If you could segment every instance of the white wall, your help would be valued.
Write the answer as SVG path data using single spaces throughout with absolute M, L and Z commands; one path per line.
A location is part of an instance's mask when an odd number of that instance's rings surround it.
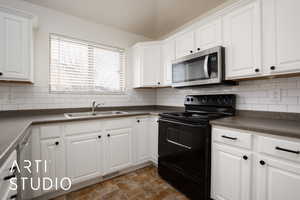
M 287 78 L 273 79 L 250 81 L 243 81 L 237 86 L 221 86 L 205 87 L 189 89 L 161 89 L 157 90 L 157 104 L 159 105 L 182 106 L 185 95 L 192 95 L 215 94 L 219 94 L 228 93 L 237 94 L 237 108 L 241 110 L 252 110 L 282 112 L 287 112 L 300 113 L 300 76 L 295 78 Z M 281 98 L 277 100 L 272 99 L 272 91 L 279 90 L 281 94 Z
M 147 105 L 154 105 L 156 100 L 155 91 L 147 90 L 142 90 L 134 91 L 130 89 L 123 95 L 81 95 L 49 94 L 48 84 L 49 80 L 49 33 L 55 33 L 95 42 L 116 46 L 127 49 L 136 42 L 148 40 L 148 38 L 127 32 L 107 26 L 86 21 L 82 19 L 42 7 L 37 6 L 20 0 L 0 0 L 0 5 L 11 7 L 26 11 L 38 16 L 39 20 L 39 27 L 35 35 L 35 83 L 34 85 L 12 84 L 0 83 L 0 110 L 32 109 L 49 108 L 82 107 L 90 106 L 92 99 L 100 102 L 105 101 L 106 106 Z M 130 88 L 132 78 L 130 77 L 131 73 L 131 64 L 128 60 L 127 69 L 127 86 Z

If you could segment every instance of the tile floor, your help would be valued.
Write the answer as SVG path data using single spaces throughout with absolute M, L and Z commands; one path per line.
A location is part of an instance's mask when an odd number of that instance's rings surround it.
M 167 183 L 159 177 L 156 167 L 151 166 L 144 168 L 125 175 L 94 185 L 85 188 L 78 191 L 72 192 L 64 196 L 59 197 L 53 200 L 145 200 L 188 200 L 185 196 L 178 192 L 172 187 Z

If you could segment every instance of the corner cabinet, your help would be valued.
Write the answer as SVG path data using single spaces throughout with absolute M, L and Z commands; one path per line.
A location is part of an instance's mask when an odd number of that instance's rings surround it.
M 153 87 L 159 87 L 162 83 L 161 78 L 162 80 L 161 69 L 161 42 L 143 42 L 135 45 L 132 50 L 133 54 L 134 84 L 134 88 Z
M 6 8 L 0 7 L 0 81 L 33 82 L 33 28 L 36 27 L 36 19 L 35 17 L 21 12 Z
M 245 6 L 241 7 L 234 10 L 227 14 L 223 18 L 223 44 L 226 49 L 226 78 L 227 80 L 244 78 L 257 76 L 261 75 L 262 70 L 261 67 L 261 10 L 260 1 L 255 1 Z

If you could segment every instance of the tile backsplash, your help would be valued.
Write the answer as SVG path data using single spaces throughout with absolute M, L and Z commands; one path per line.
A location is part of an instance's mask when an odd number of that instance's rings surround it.
M 214 86 L 178 89 L 169 88 L 157 89 L 140 89 L 136 90 L 132 89 L 127 90 L 124 95 L 85 95 L 63 94 L 50 94 L 48 87 L 32 85 L 10 84 L 0 83 L 0 110 L 15 110 L 38 109 L 90 107 L 92 101 L 104 102 L 106 106 L 121 106 L 152 105 L 183 106 L 183 100 L 186 95 L 209 94 L 217 94 L 230 93 L 237 94 L 237 108 L 243 110 L 255 110 L 264 111 L 300 113 L 300 77 L 294 78 L 284 78 L 248 81 L 242 81 L 236 86 Z
M 255 110 L 264 111 L 283 112 L 287 112 L 300 113 L 300 76 L 295 78 L 282 78 L 261 80 L 241 81 L 238 86 L 215 86 L 203 87 L 184 89 L 177 89 L 169 88 L 161 89 L 157 90 L 157 99 L 156 103 L 159 105 L 182 106 L 184 97 L 186 95 L 218 94 L 229 93 L 237 94 L 237 108 L 241 110 Z
M 49 93 L 48 87 L 36 86 L 31 85 L 9 84 L 0 84 L 0 110 L 18 110 L 39 109 L 66 108 L 90 107 L 93 100 L 99 102 L 97 103 L 103 102 L 106 104 L 103 106 L 122 106 L 145 105 L 155 105 L 156 101 L 156 94 L 154 90 L 127 90 L 125 94 L 119 95 L 86 95 L 64 94 L 53 94 Z

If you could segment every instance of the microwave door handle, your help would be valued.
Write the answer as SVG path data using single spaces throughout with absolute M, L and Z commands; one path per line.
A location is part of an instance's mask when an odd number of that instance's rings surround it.
M 204 64 L 204 68 L 205 78 L 209 79 L 208 66 L 209 55 L 206 55 L 205 57 Z

